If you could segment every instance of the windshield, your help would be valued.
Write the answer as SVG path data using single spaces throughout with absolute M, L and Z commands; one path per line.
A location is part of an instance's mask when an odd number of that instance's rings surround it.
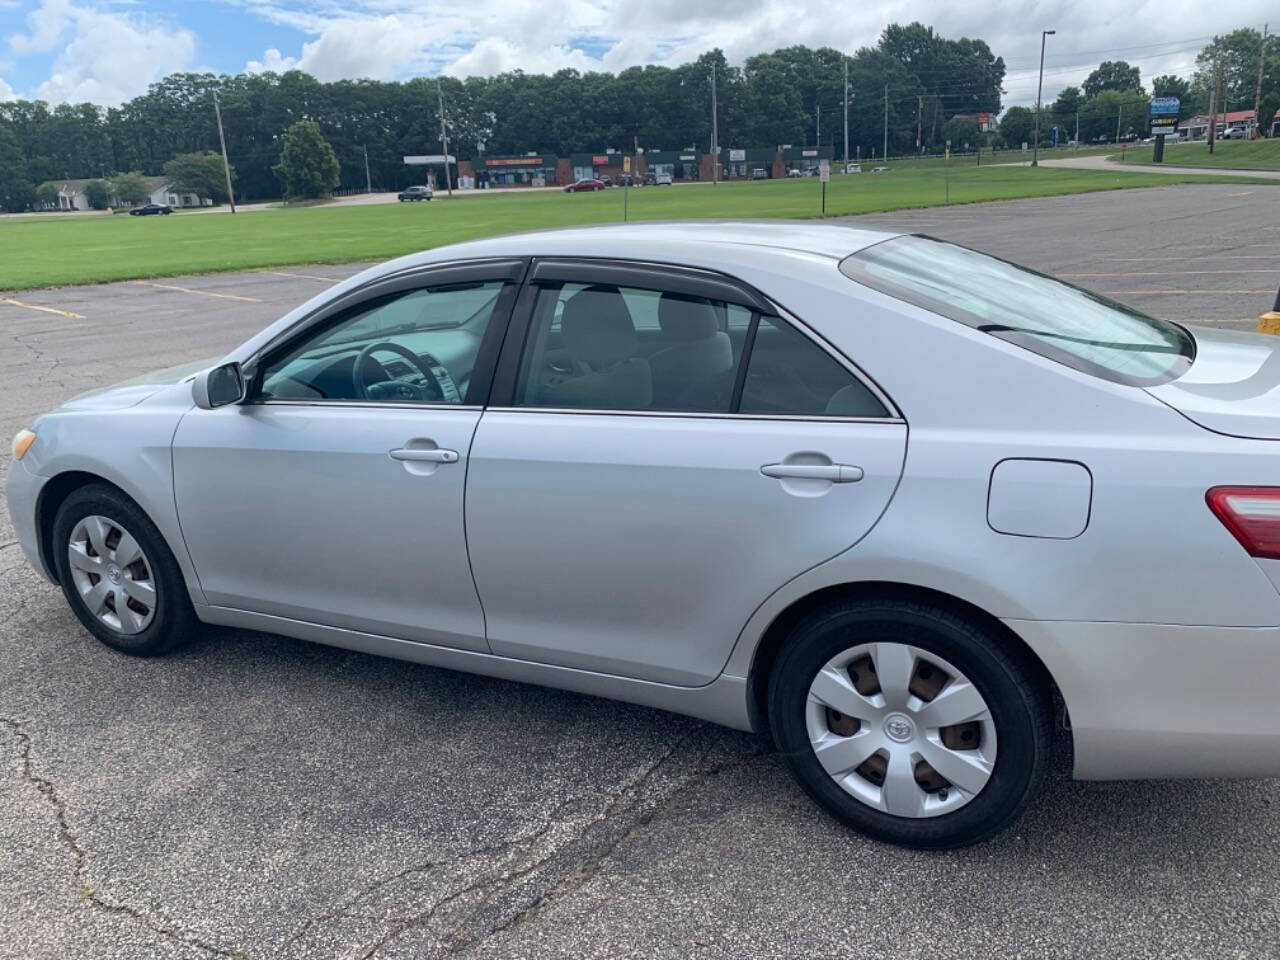
M 1146 315 L 1094 293 L 967 248 L 922 236 L 903 236 L 871 246 L 845 259 L 839 267 L 845 275 L 874 289 L 955 320 L 1092 375 L 1125 384 L 1145 386 L 1167 382 L 1183 374 L 1195 356 L 1195 341 L 1184 328 Z

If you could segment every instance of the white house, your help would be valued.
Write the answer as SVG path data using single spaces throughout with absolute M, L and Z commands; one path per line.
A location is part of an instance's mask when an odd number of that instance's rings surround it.
M 183 193 L 172 187 L 166 177 L 149 177 L 147 181 L 149 192 L 148 202 L 178 207 L 212 206 L 212 199 L 188 192 Z M 70 210 L 90 210 L 91 206 L 85 193 L 86 186 L 93 178 L 85 179 L 69 179 L 52 181 L 58 189 L 56 202 L 43 204 L 45 209 Z M 121 203 L 113 195 L 108 204 L 113 207 L 130 206 Z

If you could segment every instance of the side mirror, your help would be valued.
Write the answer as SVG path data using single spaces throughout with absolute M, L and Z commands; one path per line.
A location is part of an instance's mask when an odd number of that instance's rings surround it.
M 206 410 L 240 402 L 245 397 L 246 387 L 244 377 L 239 364 L 235 362 L 229 362 L 200 373 L 195 377 L 192 387 L 193 399 L 197 406 Z

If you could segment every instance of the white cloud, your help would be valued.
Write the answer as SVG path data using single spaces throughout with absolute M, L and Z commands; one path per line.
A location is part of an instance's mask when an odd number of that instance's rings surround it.
M 246 66 L 246 72 L 253 74 L 268 72 L 282 73 L 298 67 L 298 59 L 294 57 L 283 56 L 278 48 L 268 48 L 264 53 L 261 61 L 251 59 Z
M 0 77 L 0 101 L 8 101 L 17 99 L 17 95 L 12 86 Z
M 55 102 L 89 101 L 110 106 L 144 92 L 148 84 L 168 74 L 188 68 L 195 54 L 195 36 L 189 31 L 149 18 L 75 4 L 65 0 L 45 0 L 27 16 L 28 33 L 10 37 L 10 47 L 17 55 L 53 51 L 69 33 L 70 38 L 54 58 L 49 77 L 34 91 L 37 97 Z

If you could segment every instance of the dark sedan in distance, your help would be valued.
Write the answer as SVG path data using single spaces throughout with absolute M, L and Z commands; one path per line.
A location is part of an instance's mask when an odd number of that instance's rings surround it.
M 401 202 L 416 201 L 430 201 L 433 197 L 433 192 L 431 187 L 425 185 L 409 186 L 398 194 L 398 199 Z
M 173 212 L 172 207 L 166 204 L 160 204 L 151 202 L 132 209 L 128 212 L 132 216 L 168 215 Z

